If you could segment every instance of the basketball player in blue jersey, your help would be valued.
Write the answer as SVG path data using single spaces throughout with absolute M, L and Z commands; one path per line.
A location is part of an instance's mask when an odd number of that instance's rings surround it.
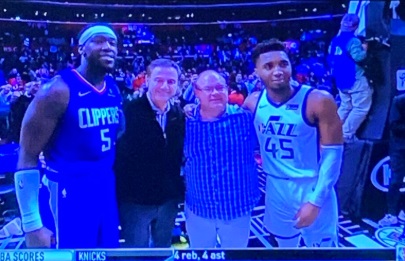
M 117 37 L 111 28 L 103 25 L 94 25 L 85 29 L 81 34 L 79 40 L 79 52 L 81 56 L 81 64 L 77 69 L 63 71 L 42 87 L 29 107 L 23 120 L 18 165 L 18 170 L 15 174 L 15 188 L 22 218 L 23 229 L 26 234 L 26 244 L 28 248 L 49 248 L 55 239 L 57 248 L 111 248 L 119 246 L 118 216 L 115 197 L 115 182 L 112 170 L 115 152 L 115 142 L 119 133 L 123 128 L 121 114 L 121 99 L 120 94 L 112 78 L 106 75 L 114 68 L 117 51 Z M 45 183 L 50 191 L 50 206 L 54 217 L 56 230 L 55 236 L 42 223 L 38 205 L 38 194 L 40 182 L 40 174 L 38 170 L 38 156 L 43 150 L 47 166 Z
M 301 243 L 308 247 L 331 247 L 338 246 L 337 229 L 338 215 L 337 202 L 334 186 L 339 176 L 343 151 L 343 143 L 341 122 L 337 114 L 337 107 L 332 96 L 325 92 L 306 86 L 295 86 L 291 80 L 291 64 L 282 42 L 275 39 L 258 44 L 251 55 L 255 65 L 255 71 L 264 83 L 266 88 L 260 93 L 255 93 L 248 97 L 244 105 L 255 113 L 254 122 L 260 146 L 263 163 L 263 169 L 267 175 L 266 190 L 266 205 L 264 221 L 265 225 L 277 240 L 279 247 L 294 247 Z

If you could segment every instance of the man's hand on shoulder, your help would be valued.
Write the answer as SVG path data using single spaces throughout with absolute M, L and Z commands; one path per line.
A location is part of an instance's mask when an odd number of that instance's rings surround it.
M 184 112 L 187 118 L 193 118 L 193 113 L 197 106 L 196 104 L 192 103 L 188 104 L 186 104 L 183 109 Z
M 247 109 L 253 113 L 255 111 L 256 107 L 257 104 L 261 93 L 261 91 L 257 91 L 252 93 L 245 99 L 243 106 L 242 104 L 242 108 L 243 108 Z

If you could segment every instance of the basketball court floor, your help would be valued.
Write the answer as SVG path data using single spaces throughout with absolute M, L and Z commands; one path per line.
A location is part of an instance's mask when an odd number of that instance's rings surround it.
M 374 220 L 364 219 L 355 222 L 344 216 L 339 216 L 339 227 L 340 247 L 373 248 L 394 248 L 399 245 L 405 246 L 405 240 L 401 235 L 404 228 L 398 227 L 379 228 L 377 223 Z M 248 247 L 257 247 L 270 249 L 275 247 L 274 242 L 270 236 L 263 223 L 264 211 L 265 175 L 259 166 L 259 182 L 262 195 L 260 202 L 255 208 L 252 215 L 249 243 Z M 185 218 L 182 210 L 183 206 L 181 204 L 179 213 L 176 219 L 176 226 L 173 232 L 173 247 L 181 249 L 188 248 L 187 235 L 185 228 Z M 11 236 L 0 238 L 0 249 L 13 249 L 24 248 L 24 236 L 13 235 Z
M 368 219 L 363 219 L 359 221 L 355 222 L 344 216 L 339 216 L 339 243 L 340 247 L 373 248 L 394 248 L 398 245 L 405 246 L 405 238 L 401 238 L 403 228 L 399 227 L 394 227 L 380 228 L 376 222 Z M 266 228 L 264 226 L 263 221 L 264 213 L 265 175 L 259 166 L 259 183 L 262 196 L 257 207 L 253 210 L 251 225 L 249 243 L 248 247 L 256 247 L 271 248 L 275 247 L 274 242 Z M 184 213 L 180 212 L 176 220 L 177 234 L 181 230 L 182 234 L 186 236 L 185 225 L 185 220 Z M 188 247 L 187 243 L 184 242 L 175 244 L 174 246 L 183 247 Z M 181 241 L 185 241 L 186 237 L 180 239 Z M 178 236 L 175 241 L 179 241 Z

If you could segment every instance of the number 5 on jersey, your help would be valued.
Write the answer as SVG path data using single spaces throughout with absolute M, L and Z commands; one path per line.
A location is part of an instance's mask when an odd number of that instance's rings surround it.
M 292 140 L 290 139 L 278 139 L 278 143 L 277 141 L 272 143 L 270 137 L 266 139 L 265 147 L 265 151 L 271 153 L 273 157 L 273 158 L 277 158 L 277 153 L 280 149 L 281 151 L 281 159 L 294 159 L 294 151 L 292 147 Z
M 106 135 L 109 131 L 109 129 L 103 129 L 100 131 L 101 135 L 101 141 L 103 142 L 102 147 L 102 152 L 103 152 L 107 151 L 111 149 L 111 138 Z

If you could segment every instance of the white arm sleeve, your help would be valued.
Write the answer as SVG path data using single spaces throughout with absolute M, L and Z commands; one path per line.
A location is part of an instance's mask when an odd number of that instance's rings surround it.
M 39 229 L 43 227 L 39 211 L 39 195 L 40 175 L 39 170 L 35 169 L 31 169 L 27 170 L 20 170 L 15 173 L 15 189 L 20 211 L 21 212 L 22 224 L 24 232 L 30 232 Z
M 340 175 L 343 153 L 343 145 L 326 145 L 321 147 L 321 157 L 320 161 L 318 182 L 317 183 L 314 192 L 310 195 L 309 202 L 321 208 L 324 202 L 330 194 L 330 192 L 333 188 L 337 181 Z

